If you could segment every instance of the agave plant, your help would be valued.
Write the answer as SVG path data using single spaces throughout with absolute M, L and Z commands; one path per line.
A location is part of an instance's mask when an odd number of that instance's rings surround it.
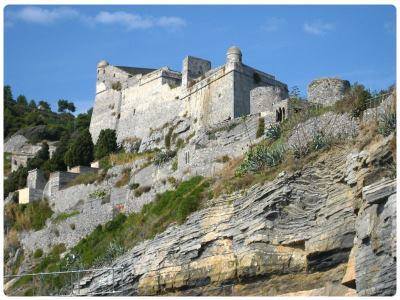
M 280 138 L 282 131 L 280 124 L 271 124 L 269 128 L 267 130 L 265 134 L 266 138 L 270 140 L 274 141 Z
M 236 173 L 239 175 L 246 173 L 253 173 L 257 172 L 266 167 L 272 167 L 277 165 L 281 163 L 283 159 L 285 151 L 285 147 L 281 144 L 276 145 L 272 146 L 268 146 L 261 144 L 255 147 L 248 152 L 242 164 L 238 168 Z
M 386 136 L 390 135 L 390 133 L 396 130 L 396 113 L 394 112 L 387 112 L 389 113 L 384 113 L 380 118 L 379 123 L 378 132 L 384 136 Z

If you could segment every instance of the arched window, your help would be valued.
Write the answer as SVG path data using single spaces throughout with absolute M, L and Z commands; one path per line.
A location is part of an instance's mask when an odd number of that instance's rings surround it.
M 285 120 L 286 116 L 285 115 L 285 108 L 282 108 L 283 116 L 282 115 L 282 120 Z

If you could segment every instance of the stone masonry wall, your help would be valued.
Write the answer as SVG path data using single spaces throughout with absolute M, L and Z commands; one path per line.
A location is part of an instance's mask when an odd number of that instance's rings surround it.
M 336 78 L 323 78 L 314 80 L 309 84 L 308 89 L 308 101 L 312 103 L 316 103 L 325 106 L 329 106 L 342 99 L 345 93 L 350 87 L 349 81 Z

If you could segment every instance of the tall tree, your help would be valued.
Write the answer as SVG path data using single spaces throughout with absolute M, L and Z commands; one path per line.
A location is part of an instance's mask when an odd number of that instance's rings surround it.
M 19 95 L 17 98 L 17 104 L 24 106 L 27 106 L 28 104 L 26 97 L 23 95 Z
M 111 153 L 116 151 L 117 150 L 117 146 L 116 131 L 111 129 L 104 129 L 100 131 L 100 132 L 98 140 L 96 144 L 95 149 L 94 155 L 96 160 L 100 159 Z
M 93 159 L 93 149 L 94 147 L 89 130 L 85 129 L 85 130 L 81 131 L 77 138 L 69 145 L 68 150 L 64 156 L 64 160 L 67 166 L 72 167 L 80 165 L 89 166 Z
M 7 85 L 5 86 L 4 87 L 4 100 L 7 101 L 13 101 L 13 97 L 12 93 L 11 86 Z

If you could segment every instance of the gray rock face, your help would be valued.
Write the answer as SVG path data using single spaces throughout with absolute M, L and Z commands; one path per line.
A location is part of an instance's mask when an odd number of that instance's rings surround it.
M 334 295 L 393 295 L 395 288 L 395 192 L 393 180 L 379 181 L 363 188 L 362 209 L 356 210 L 356 197 L 359 185 L 370 172 L 367 162 L 379 162 L 389 140 L 383 139 L 380 145 L 359 153 L 354 152 L 347 156 L 349 149 L 345 149 L 318 161 L 293 174 L 282 174 L 272 182 L 254 186 L 244 191 L 212 200 L 206 209 L 193 213 L 182 226 L 173 225 L 153 239 L 141 243 L 116 260 L 110 267 L 122 268 L 114 271 L 115 283 L 112 287 L 112 272 L 103 270 L 83 278 L 75 293 L 83 295 L 106 294 L 114 289 L 125 295 L 154 295 L 159 294 L 182 295 L 251 295 L 302 294 L 324 293 Z M 340 284 L 345 275 L 350 278 L 352 265 L 355 269 L 354 284 L 346 284 L 347 288 Z M 351 251 L 355 259 L 355 267 L 349 258 Z
M 356 267 L 356 276 L 355 280 L 358 294 L 362 296 L 374 296 L 378 295 L 391 296 L 396 293 L 396 180 L 384 179 L 363 188 L 363 206 L 357 218 L 356 225 L 355 253 Z
M 14 135 L 7 140 L 4 144 L 4 152 L 8 152 L 10 153 L 15 152 L 19 152 L 22 148 L 24 146 L 28 144 L 28 139 L 23 136 L 24 135 L 16 134 L 18 135 Z
M 336 102 L 342 99 L 345 93 L 350 87 L 349 81 L 336 78 L 323 78 L 314 80 L 309 84 L 308 89 L 308 101 L 326 106 L 332 105 Z

